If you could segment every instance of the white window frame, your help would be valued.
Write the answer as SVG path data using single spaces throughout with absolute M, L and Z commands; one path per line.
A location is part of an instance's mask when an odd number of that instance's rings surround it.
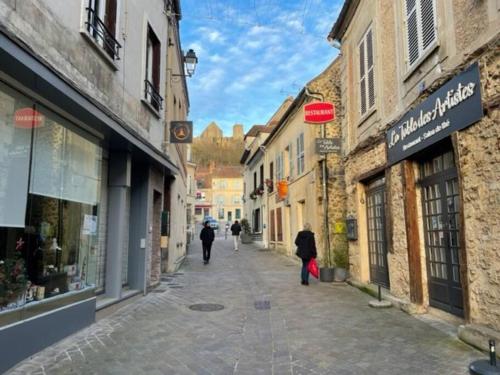
M 405 47 L 406 64 L 408 72 L 418 66 L 428 54 L 430 50 L 433 50 L 438 44 L 437 12 L 436 5 L 436 0 L 404 0 L 404 4 L 403 9 L 404 13 L 405 39 Z M 412 44 L 410 42 L 410 29 L 409 31 L 410 18 L 415 14 L 416 30 L 416 44 L 417 42 L 416 56 L 412 62 L 410 48 Z M 422 11 L 422 4 L 425 2 L 432 2 L 432 20 L 424 22 Z M 428 24 L 428 22 L 432 22 L 433 35 L 433 39 L 430 40 L 426 46 L 424 46 L 424 32 L 423 28 L 424 24 Z M 409 11 L 408 6 L 409 1 L 414 1 L 414 5 Z
M 358 72 L 359 76 L 358 84 L 359 94 L 359 112 L 361 117 L 363 117 L 369 113 L 375 106 L 376 101 L 375 78 L 375 70 L 374 68 L 375 62 L 374 43 L 374 34 L 372 25 L 370 25 L 358 43 L 358 56 L 359 68 Z M 371 63 L 369 58 L 371 53 Z M 363 109 L 363 100 L 365 105 Z
M 304 173 L 305 167 L 305 163 L 304 142 L 304 133 L 300 133 L 296 140 L 297 148 L 297 176 L 299 176 Z

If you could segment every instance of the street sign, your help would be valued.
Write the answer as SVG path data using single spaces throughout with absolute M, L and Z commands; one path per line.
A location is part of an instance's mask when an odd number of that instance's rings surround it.
M 192 143 L 193 125 L 191 121 L 171 121 L 170 132 L 171 136 L 170 139 L 170 143 Z
M 341 150 L 341 139 L 339 138 L 316 138 L 315 141 L 316 149 L 316 153 L 318 154 L 322 154 L 335 153 L 339 154 Z
M 321 124 L 335 120 L 335 108 L 333 103 L 327 102 L 314 102 L 304 105 L 304 122 L 308 123 L 317 124 Z

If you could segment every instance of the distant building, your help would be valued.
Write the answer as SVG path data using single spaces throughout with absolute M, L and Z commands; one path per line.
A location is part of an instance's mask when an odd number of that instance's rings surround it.
M 210 216 L 219 221 L 220 225 L 237 220 L 242 219 L 243 205 L 242 201 L 243 191 L 243 179 L 241 166 L 223 166 L 217 167 L 213 164 L 208 167 L 198 167 L 196 171 L 196 176 L 197 186 L 195 202 L 195 217 L 197 222 L 202 222 L 206 216 Z

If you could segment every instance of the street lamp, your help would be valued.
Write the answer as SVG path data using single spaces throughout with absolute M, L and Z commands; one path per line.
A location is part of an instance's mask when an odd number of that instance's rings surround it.
M 194 74 L 198 60 L 198 59 L 193 49 L 189 49 L 185 56 L 183 57 L 183 61 L 185 65 L 185 70 L 186 74 L 172 74 L 173 77 L 190 77 Z

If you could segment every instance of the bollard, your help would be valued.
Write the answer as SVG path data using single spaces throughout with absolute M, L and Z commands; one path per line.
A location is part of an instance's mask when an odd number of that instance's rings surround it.
M 489 340 L 490 356 L 490 365 L 494 367 L 496 367 L 496 355 L 495 344 L 495 340 Z
M 490 339 L 489 342 L 489 360 L 478 360 L 471 363 L 469 367 L 469 371 L 471 375 L 500 375 L 500 369 L 496 363 L 496 357 L 495 340 Z
M 382 300 L 381 297 L 381 287 L 382 286 L 378 285 L 378 301 L 380 302 Z

